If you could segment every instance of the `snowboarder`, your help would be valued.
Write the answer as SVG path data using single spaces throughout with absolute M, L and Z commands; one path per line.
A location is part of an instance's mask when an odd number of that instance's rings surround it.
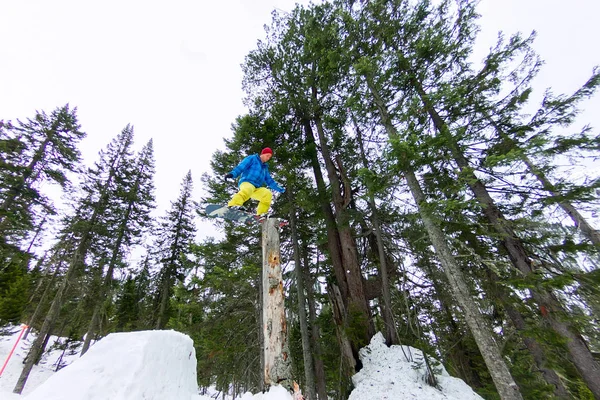
M 256 154 L 250 155 L 243 159 L 241 163 L 225 176 L 225 180 L 236 178 L 241 175 L 238 186 L 239 190 L 228 203 L 228 207 L 235 209 L 243 209 L 243 204 L 251 198 L 259 201 L 256 213 L 259 219 L 265 219 L 271 204 L 272 196 L 271 189 L 281 193 L 285 193 L 285 189 L 279 186 L 271 177 L 268 168 L 267 163 L 273 155 L 272 148 L 266 147 L 261 151 L 260 155 Z

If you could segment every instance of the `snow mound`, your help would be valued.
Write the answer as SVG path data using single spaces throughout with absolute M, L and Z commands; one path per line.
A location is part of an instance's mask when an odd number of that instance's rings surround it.
M 391 400 L 416 399 L 439 400 L 484 400 L 463 381 L 448 374 L 442 365 L 434 366 L 435 375 L 441 390 L 428 385 L 424 380 L 426 369 L 422 351 L 408 346 L 395 346 L 387 347 L 383 336 L 380 332 L 371 339 L 370 344 L 359 351 L 359 355 L 364 367 L 352 378 L 355 387 L 348 400 L 378 400 L 382 399 Z M 430 363 L 439 364 L 436 360 L 430 358 Z
M 197 392 L 196 369 L 196 358 L 192 340 L 186 335 L 173 331 L 144 331 L 138 332 L 110 334 L 91 347 L 86 354 L 55 374 L 24 398 L 24 400 L 155 400 L 190 400 L 196 397 Z

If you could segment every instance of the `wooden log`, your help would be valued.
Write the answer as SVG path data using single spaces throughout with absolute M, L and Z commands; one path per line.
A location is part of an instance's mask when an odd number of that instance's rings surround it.
M 280 259 L 279 220 L 275 218 L 269 218 L 262 225 L 263 275 L 263 314 L 264 360 L 264 376 L 265 388 L 277 384 L 281 385 L 293 392 L 292 370 L 289 353 L 287 328 L 284 305 L 284 291 Z

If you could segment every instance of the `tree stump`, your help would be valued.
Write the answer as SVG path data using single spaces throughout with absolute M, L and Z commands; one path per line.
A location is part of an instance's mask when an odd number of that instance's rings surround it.
M 267 388 L 272 385 L 279 384 L 293 392 L 293 385 L 291 363 L 287 338 L 287 328 L 284 305 L 284 291 L 280 261 L 279 220 L 275 218 L 269 218 L 262 225 L 263 275 L 263 320 L 264 354 L 264 381 Z

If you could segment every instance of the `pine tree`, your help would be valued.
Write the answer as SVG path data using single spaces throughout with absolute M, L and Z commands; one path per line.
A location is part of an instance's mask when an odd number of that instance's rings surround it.
M 0 193 L 0 278 L 0 320 L 18 321 L 26 305 L 29 287 L 28 267 L 31 257 L 32 244 L 37 240 L 44 220 L 49 213 L 54 213 L 52 203 L 39 189 L 42 183 L 58 184 L 64 188 L 68 183 L 67 175 L 77 169 L 80 157 L 77 145 L 86 135 L 81 131 L 77 120 L 76 109 L 71 110 L 68 105 L 55 109 L 49 116 L 44 112 L 37 112 L 34 119 L 29 119 L 25 122 L 19 121 L 15 124 L 0 121 L 0 182 L 3 189 Z M 26 245 L 25 240 L 30 233 L 34 233 L 30 242 Z
M 490 371 L 501 398 L 522 398 L 496 343 L 492 339 L 491 330 L 470 295 L 468 285 L 453 255 L 442 230 L 434 217 L 432 207 L 428 205 L 427 199 L 417 178 L 416 171 L 419 164 L 415 157 L 415 149 L 410 135 L 419 135 L 419 130 L 408 125 L 405 140 L 400 136 L 392 118 L 394 111 L 389 109 L 387 104 L 393 101 L 386 96 L 395 96 L 387 91 L 390 85 L 385 80 L 390 78 L 376 70 L 379 59 L 376 52 L 386 44 L 403 40 L 405 34 L 412 29 L 419 32 L 436 34 L 444 29 L 444 25 L 437 21 L 453 21 L 444 2 L 437 10 L 439 16 L 425 3 L 420 3 L 410 10 L 406 2 L 398 2 L 388 9 L 376 2 L 367 5 L 363 18 L 358 24 L 346 19 L 352 32 L 364 34 L 364 30 L 373 29 L 373 36 L 378 39 L 371 47 L 360 37 L 353 37 L 357 63 L 356 67 L 358 75 L 362 75 L 369 94 L 379 114 L 382 124 L 388 133 L 390 142 L 396 146 L 395 153 L 427 231 L 445 272 L 454 296 L 464 312 L 466 320 Z M 406 73 L 399 80 L 405 79 L 412 83 L 418 75 L 407 67 L 422 60 L 409 58 L 413 51 L 419 54 L 416 46 L 411 48 L 412 43 L 400 42 L 405 45 L 399 51 L 390 53 L 388 62 L 402 68 Z M 471 27 L 463 22 L 473 13 L 471 8 L 463 6 L 456 20 L 455 30 L 457 36 L 469 36 Z M 399 29 L 395 31 L 377 32 L 378 24 L 369 24 L 367 17 L 377 21 L 390 20 L 392 16 L 400 15 L 393 22 Z M 422 74 L 430 73 L 426 66 L 428 58 L 437 56 L 432 53 L 424 54 L 423 61 L 418 70 Z M 449 51 L 450 58 L 458 55 Z M 397 91 L 402 92 L 405 87 L 398 87 Z M 399 40 L 390 34 L 398 34 Z M 369 58 L 375 53 L 375 57 Z
M 466 137 L 458 128 L 455 134 L 449 123 L 444 120 L 437 108 L 442 109 L 443 105 L 436 106 L 435 97 L 440 96 L 425 89 L 425 84 L 431 85 L 431 79 L 426 82 L 409 66 L 404 70 L 412 76 L 409 80 L 410 86 L 422 103 L 425 111 L 429 115 L 438 135 L 452 155 L 454 160 L 460 169 L 462 177 L 477 199 L 482 206 L 483 212 L 500 237 L 503 248 L 508 254 L 512 264 L 522 273 L 526 276 L 531 275 L 534 271 L 531 258 L 524 244 L 512 226 L 512 221 L 504 215 L 490 193 L 484 182 L 473 173 L 472 168 L 473 163 L 467 157 L 460 141 Z M 556 313 L 547 315 L 548 322 L 558 335 L 565 339 L 572 360 L 590 389 L 600 397 L 600 388 L 597 384 L 600 380 L 600 375 L 594 373 L 596 363 L 585 341 L 574 325 L 564 321 L 559 315 L 565 315 L 564 308 L 554 294 L 541 286 L 531 290 L 531 296 L 539 305 Z M 465 34 L 458 34 L 457 42 L 465 43 L 464 37 L 469 34 L 469 28 L 464 28 Z M 478 86 L 472 85 L 471 90 L 477 92 L 481 90 Z M 510 43 L 516 48 L 520 43 L 515 39 Z M 439 62 L 440 68 L 451 68 Z M 504 51 L 510 54 L 510 47 Z M 600 82 L 596 77 L 594 85 Z M 461 26 L 467 26 L 467 22 L 463 22 Z M 452 114 L 447 119 L 453 119 Z M 448 35 L 441 35 L 447 39 Z M 435 39 L 425 38 L 431 41 Z
M 25 172 L 25 152 L 27 145 L 20 135 L 16 135 L 14 126 L 9 122 L 0 121 L 0 182 L 3 189 L 1 195 L 4 204 L 8 199 L 9 188 L 18 186 L 22 176 Z M 0 218 L 5 219 L 10 216 L 9 211 L 4 206 L 0 210 Z M 6 240 L 3 234 L 2 239 L 3 244 Z
M 151 287 L 151 276 L 150 272 L 151 260 L 151 255 L 149 249 L 146 249 L 146 253 L 140 262 L 136 270 L 130 272 L 116 296 L 115 313 L 116 323 L 115 328 L 118 331 L 133 331 L 138 330 L 151 329 L 151 321 L 153 317 L 151 310 L 151 305 L 147 297 Z
M 547 261 L 545 268 L 563 273 L 554 281 L 547 276 L 538 283 L 557 286 L 561 294 L 576 278 L 588 284 L 580 293 L 589 299 L 591 276 L 564 274 L 576 264 L 577 254 L 591 254 L 585 244 L 570 245 L 574 230 L 563 234 L 541 217 L 546 204 L 555 204 L 562 194 L 581 194 L 580 199 L 588 201 L 595 185 L 559 186 L 562 193 L 538 190 L 529 197 L 518 184 L 501 185 L 504 172 L 517 177 L 516 146 L 532 150 L 537 141 L 524 142 L 523 132 L 544 131 L 553 124 L 552 117 L 538 119 L 528 127 L 518 114 L 528 95 L 526 84 L 503 99 L 498 97 L 512 77 L 523 77 L 534 58 L 509 71 L 504 67 L 531 43 L 516 37 L 492 50 L 481 71 L 473 71 L 468 59 L 477 29 L 473 6 L 465 4 L 394 1 L 364 3 L 339 1 L 332 5 L 297 7 L 291 14 L 275 16 L 266 38 L 246 59 L 244 82 L 251 113 L 237 120 L 232 141 L 226 141 L 228 152 L 216 153 L 212 163 L 216 176 L 222 176 L 245 154 L 258 151 L 261 145 L 283 145 L 283 158 L 276 161 L 294 195 L 294 201 L 276 204 L 277 210 L 299 215 L 296 232 L 302 239 L 295 250 L 281 253 L 298 263 L 298 253 L 305 254 L 304 265 L 316 267 L 307 254 L 325 252 L 317 261 L 320 280 L 326 280 L 328 300 L 318 291 L 311 302 L 312 285 L 306 287 L 307 298 L 288 304 L 293 334 L 302 339 L 304 349 L 294 349 L 295 366 L 310 368 L 305 356 L 307 331 L 321 330 L 322 342 L 335 345 L 324 348 L 324 369 L 330 389 L 342 397 L 350 370 L 343 374 L 329 361 L 344 353 L 347 367 L 356 362 L 354 351 L 370 335 L 360 328 L 351 335 L 353 329 L 346 306 L 351 298 L 345 266 L 352 264 L 354 277 L 364 274 L 367 279 L 360 279 L 366 301 L 377 299 L 383 317 L 368 311 L 378 328 L 397 329 L 401 342 L 414 344 L 438 355 L 486 396 L 496 396 L 485 361 L 504 398 L 520 398 L 513 381 L 518 382 L 523 397 L 538 398 L 554 390 L 554 395 L 566 397 L 551 350 L 561 347 L 541 332 L 543 322 L 535 305 L 518 290 L 531 286 L 531 281 L 517 278 L 503 247 L 495 246 L 503 237 L 492 231 L 473 189 L 473 169 L 487 177 L 482 180 L 507 218 L 515 217 L 524 243 Z M 221 244 L 226 255 L 235 259 L 253 246 L 246 229 L 223 224 L 229 239 Z M 595 140 L 545 141 L 540 147 L 546 156 L 559 149 L 591 149 Z M 205 175 L 212 202 L 224 202 L 230 196 L 220 180 Z M 539 114 L 552 114 L 553 107 L 569 116 L 569 98 L 548 97 L 547 109 Z M 225 356 L 210 366 L 220 369 L 217 380 L 224 386 L 236 382 L 227 372 Z M 591 327 L 581 316 L 593 308 L 580 308 L 572 301 L 568 308 L 576 312 L 583 326 Z M 532 205 L 536 199 L 542 199 L 530 216 L 518 208 Z M 360 148 L 365 141 L 362 132 L 368 132 L 372 153 Z M 435 124 L 435 112 L 448 127 L 444 133 Z M 592 79 L 589 88 L 573 96 L 581 99 L 589 95 L 594 84 Z M 579 379 L 568 364 L 567 379 Z M 551 171 L 551 163 L 542 163 L 544 173 Z M 305 300 L 310 315 L 301 317 Z M 430 320 L 429 326 L 421 326 L 418 318 Z M 301 327 L 306 318 L 312 326 Z M 446 289 L 454 286 L 453 297 Z M 460 255 L 460 264 L 451 256 Z M 434 242 L 436 255 L 429 249 Z
M 261 267 L 260 252 L 250 251 L 236 252 L 237 245 L 245 246 L 248 235 L 227 230 L 224 240 L 219 243 L 210 238 L 195 248 L 196 257 L 202 259 L 202 275 L 195 288 L 197 297 L 204 311 L 202 315 L 194 314 L 195 319 L 201 318 L 201 323 L 196 331 L 190 331 L 198 338 L 196 342 L 199 367 L 199 385 L 206 387 L 215 385 L 218 390 L 233 390 L 239 393 L 246 391 L 257 391 L 262 388 L 263 376 L 261 365 L 261 309 L 260 295 Z M 255 235 L 248 245 L 248 249 L 261 248 Z M 191 327 L 185 327 L 188 332 Z
M 128 275 L 118 295 L 116 302 L 116 310 L 115 314 L 117 319 L 116 328 L 119 331 L 126 332 L 135 330 L 136 326 L 135 324 L 140 315 L 139 310 L 139 304 L 142 299 L 137 296 L 137 289 L 135 279 L 130 275 Z
M 100 159 L 94 169 L 90 169 L 89 174 L 82 186 L 82 197 L 78 202 L 72 216 L 66 218 L 64 232 L 73 231 L 78 239 L 64 275 L 41 327 L 39 333 L 31 347 L 26 363 L 14 389 L 14 393 L 21 393 L 23 389 L 33 365 L 38 359 L 44 348 L 44 341 L 49 334 L 65 301 L 65 293 L 68 286 L 79 271 L 84 268 L 90 248 L 98 243 L 93 243 L 93 239 L 100 238 L 102 233 L 106 231 L 105 218 L 105 213 L 114 195 L 114 187 L 116 178 L 123 165 L 129 162 L 130 150 L 133 140 L 133 130 L 128 126 L 110 143 L 105 152 L 101 152 Z
M 111 251 L 106 272 L 98 294 L 94 300 L 93 313 L 83 345 L 81 355 L 85 354 L 97 327 L 101 306 L 110 294 L 114 270 L 121 261 L 122 256 L 127 253 L 130 246 L 139 242 L 143 233 L 149 229 L 151 221 L 150 214 L 154 204 L 153 183 L 154 166 L 152 140 L 141 151 L 132 169 L 125 164 L 117 183 L 115 199 L 111 202 L 109 211 L 111 228 L 108 229 L 110 237 L 114 239 L 114 243 L 107 243 Z
M 340 334 L 346 342 L 345 365 L 349 372 L 358 366 L 358 349 L 367 344 L 374 332 L 355 241 L 349 207 L 352 196 L 352 184 L 345 176 L 344 160 L 335 156 L 339 146 L 336 134 L 341 127 L 336 121 L 335 109 L 340 106 L 334 97 L 329 95 L 336 88 L 344 67 L 335 53 L 339 39 L 336 35 L 334 8 L 329 3 L 306 10 L 298 6 L 288 18 L 276 16 L 269 37 L 274 43 L 260 44 L 259 49 L 248 55 L 245 66 L 245 76 L 246 90 L 258 105 L 268 102 L 271 107 L 286 107 L 292 110 L 292 116 L 305 137 L 293 141 L 303 142 L 302 151 L 306 156 L 315 178 L 321 211 L 326 221 L 328 244 L 337 286 L 342 296 L 331 299 L 343 301 L 337 308 L 342 310 L 339 321 Z M 354 334 L 351 338 L 343 335 L 342 331 L 351 326 Z M 275 97 L 262 96 L 265 90 L 273 91 Z M 324 161 L 326 178 L 321 168 L 320 159 Z
M 193 266 L 193 262 L 190 257 L 191 251 L 191 246 L 194 242 L 195 228 L 193 220 L 193 215 L 196 205 L 192 198 L 192 178 L 190 170 L 184 177 L 178 199 L 171 204 L 171 208 L 162 219 L 157 229 L 156 236 L 155 252 L 154 256 L 161 267 L 156 279 L 157 287 L 156 297 L 158 308 L 154 316 L 154 329 L 163 329 L 168 325 L 171 314 L 170 304 L 173 293 L 173 289 L 178 282 L 183 282 L 189 271 Z
M 32 227 L 34 218 L 32 206 L 36 205 L 52 209 L 51 204 L 38 189 L 41 182 L 54 183 L 64 187 L 68 184 L 68 173 L 76 171 L 81 157 L 76 145 L 87 135 L 82 132 L 76 116 L 77 109 L 70 109 L 68 105 L 55 109 L 49 116 L 44 112 L 37 112 L 35 117 L 24 122 L 18 120 L 18 125 L 3 124 L 2 132 L 10 131 L 7 139 L 2 138 L 2 147 L 9 150 L 3 158 L 0 173 L 4 189 L 0 197 L 0 233 L 5 240 L 15 235 L 19 236 Z

